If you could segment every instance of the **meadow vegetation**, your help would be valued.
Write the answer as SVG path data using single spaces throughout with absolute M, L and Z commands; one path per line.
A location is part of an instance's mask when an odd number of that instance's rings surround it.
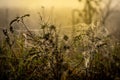
M 119 41 L 115 41 L 110 37 L 112 36 L 107 33 L 104 23 L 105 24 L 103 20 L 97 18 L 95 21 L 91 20 L 95 17 L 92 15 L 93 9 L 90 4 L 90 0 L 86 0 L 86 4 L 87 6 L 84 10 L 85 12 L 81 14 L 83 19 L 82 23 L 78 22 L 80 23 L 79 28 L 75 29 L 76 22 L 73 21 L 73 31 L 74 35 L 70 36 L 66 35 L 60 35 L 57 26 L 54 24 L 50 24 L 44 20 L 44 19 L 41 15 L 40 17 L 39 34 L 35 34 L 35 33 L 29 30 L 29 26 L 26 25 L 25 19 L 30 17 L 30 14 L 26 14 L 22 16 L 19 16 L 12 20 L 11 21 L 8 29 L 3 29 L 4 38 L 0 46 L 0 80 L 120 80 L 120 43 Z M 16 30 L 14 29 L 18 27 L 13 24 L 16 23 L 22 25 L 26 30 L 26 32 L 24 32 L 19 35 L 18 35 Z M 94 3 L 98 4 L 98 1 Z M 97 11 L 96 14 L 98 14 Z M 87 9 L 90 8 L 92 9 Z M 78 9 L 77 12 L 79 11 Z

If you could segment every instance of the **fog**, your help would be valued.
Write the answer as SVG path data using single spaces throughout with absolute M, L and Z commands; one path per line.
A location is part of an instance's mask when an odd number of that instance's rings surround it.
M 83 5 L 81 2 L 81 4 L 76 0 L 33 0 L 35 1 L 29 0 L 1 0 L 0 3 L 0 28 L 6 28 L 8 27 L 11 20 L 15 19 L 15 17 L 24 15 L 25 14 L 30 14 L 30 17 L 25 19 L 26 20 L 26 24 L 28 25 L 30 29 L 37 29 L 39 28 L 40 18 L 38 13 L 42 14 L 42 15 L 46 21 L 49 20 L 49 23 L 54 24 L 57 26 L 58 26 L 62 29 L 60 30 L 66 30 L 70 33 L 72 31 L 70 31 L 72 27 L 72 10 L 75 9 L 82 9 Z M 118 38 L 120 35 L 120 17 L 119 19 L 120 14 L 119 7 L 115 7 L 113 12 L 109 16 L 106 21 L 106 26 L 111 35 L 114 35 L 115 38 Z M 113 7 L 116 3 L 115 0 L 112 4 Z M 65 32 L 62 34 L 66 34 L 66 32 L 62 31 Z M 20 25 L 16 25 L 19 27 L 20 27 Z
M 41 8 L 39 7 L 44 6 L 48 8 L 53 7 L 57 7 L 58 8 L 65 7 L 63 8 L 68 7 L 74 8 L 79 7 L 79 4 L 77 0 L 33 0 L 35 1 L 31 0 L 1 0 L 0 3 L 0 7 L 4 7 L 15 8 L 15 7 L 20 8 Z

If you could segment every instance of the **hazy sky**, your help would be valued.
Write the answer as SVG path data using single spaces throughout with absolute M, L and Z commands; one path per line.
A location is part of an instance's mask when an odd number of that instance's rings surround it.
M 74 7 L 72 8 L 80 6 L 79 2 L 77 1 L 79 0 L 0 0 L 0 7 L 22 7 L 35 8 L 43 6 L 48 7 Z

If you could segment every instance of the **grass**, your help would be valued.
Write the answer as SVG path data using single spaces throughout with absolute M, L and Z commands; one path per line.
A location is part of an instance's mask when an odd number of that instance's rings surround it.
M 10 28 L 8 29 L 3 30 L 3 31 L 5 38 L 3 41 L 2 45 L 0 45 L 0 64 L 1 62 L 0 69 L 0 80 L 119 80 L 120 78 L 120 54 L 119 56 L 120 50 L 119 51 L 120 46 L 120 42 L 112 42 L 110 36 L 102 37 L 98 36 L 94 36 L 96 35 L 96 31 L 100 29 L 96 27 L 92 29 L 91 27 L 86 30 L 79 31 L 77 35 L 76 33 L 72 39 L 66 35 L 62 35 L 62 39 L 60 36 L 59 32 L 54 24 L 50 24 L 46 23 L 42 20 L 41 20 L 40 31 L 41 31 L 39 35 L 37 35 L 33 33 L 29 30 L 29 27 L 25 24 L 24 20 L 25 18 L 30 16 L 31 15 L 27 14 L 16 18 L 10 22 Z M 14 28 L 18 26 L 14 26 L 13 27 L 14 23 L 22 23 L 23 25 L 26 29 L 26 33 L 25 33 L 28 37 L 27 39 L 22 36 L 24 35 L 16 35 L 16 32 Z M 25 38 L 32 45 L 30 46 L 26 44 L 24 44 Z M 88 59 L 88 63 L 86 63 L 87 58 Z

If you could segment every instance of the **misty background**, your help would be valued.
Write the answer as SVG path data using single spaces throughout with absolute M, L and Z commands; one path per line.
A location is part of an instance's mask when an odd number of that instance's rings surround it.
M 0 34 L 2 34 L 2 29 L 9 27 L 9 24 L 11 20 L 15 19 L 15 17 L 24 15 L 25 14 L 30 14 L 30 17 L 26 19 L 25 19 L 26 24 L 28 25 L 30 29 L 34 30 L 39 29 L 39 25 L 40 21 L 39 12 L 47 22 L 48 19 L 49 23 L 51 23 L 57 25 L 61 30 L 63 35 L 64 34 L 71 34 L 72 22 L 72 13 L 73 9 L 77 9 L 82 10 L 83 6 L 84 0 L 83 3 L 79 3 L 79 1 L 77 0 L 33 0 L 35 1 L 31 0 L 1 0 L 0 3 Z M 115 7 L 114 7 L 112 11 L 108 17 L 107 17 L 105 26 L 108 30 L 111 35 L 113 35 L 113 37 L 119 39 L 120 37 L 120 10 L 119 6 Z M 112 2 L 111 8 L 117 4 L 118 4 L 119 0 L 116 0 Z M 17 30 L 18 29 L 22 29 L 20 25 L 14 24 L 18 26 Z M 105 6 L 104 4 L 103 6 Z M 105 1 L 104 2 L 105 4 Z

